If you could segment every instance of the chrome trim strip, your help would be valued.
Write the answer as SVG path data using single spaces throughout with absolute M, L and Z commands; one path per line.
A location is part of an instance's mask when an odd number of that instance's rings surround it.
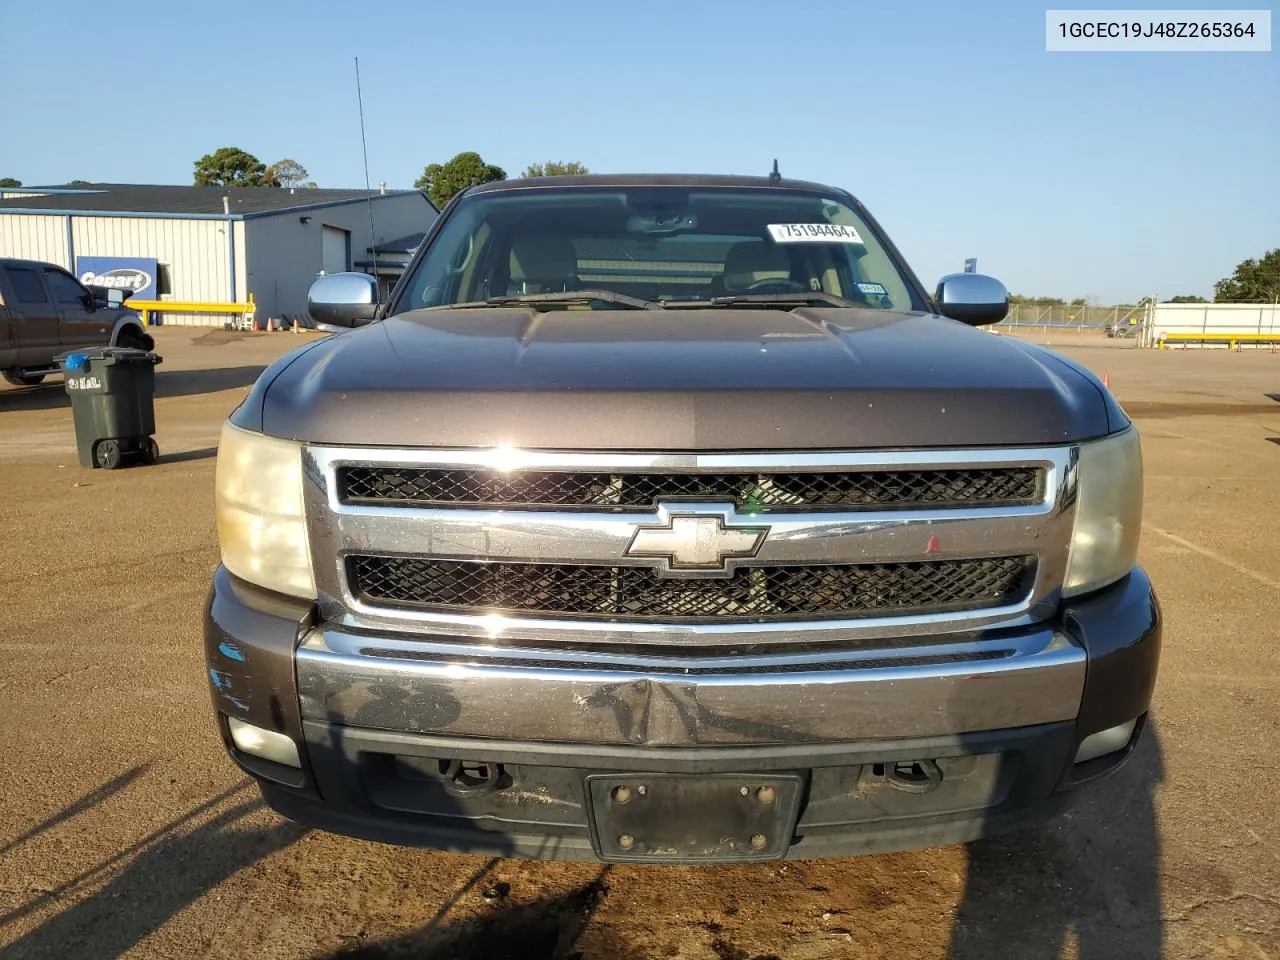
M 769 453 L 614 453 L 542 451 L 507 448 L 399 448 L 308 445 L 307 450 L 323 469 L 349 465 L 389 465 L 448 468 L 481 467 L 497 470 L 593 471 L 698 473 L 863 471 L 887 471 L 1031 466 L 1058 469 L 1066 462 L 1068 447 L 914 450 L 875 450 Z
M 466 661 L 432 655 L 444 652 L 434 644 L 417 644 L 414 657 L 388 655 L 385 642 L 331 629 L 312 629 L 297 652 L 297 668 L 303 718 L 369 728 L 442 735 L 598 744 L 674 746 L 828 742 L 949 735 L 1067 720 L 1078 715 L 1087 654 L 1064 635 L 1044 629 L 1006 640 L 966 644 L 967 651 L 990 659 L 948 660 L 934 648 L 910 648 L 859 666 L 855 655 L 796 663 L 777 656 L 778 672 L 743 672 L 741 658 L 721 659 L 722 671 L 692 675 L 669 671 L 673 664 L 647 669 L 638 658 L 626 666 L 579 653 L 577 665 L 547 666 L 547 651 L 501 650 L 501 663 L 488 658 L 492 650 L 471 647 Z M 365 655 L 375 647 L 383 656 Z
M 630 513 L 562 513 L 452 509 L 396 510 L 390 514 L 377 508 L 346 506 L 333 516 L 342 554 L 365 551 L 359 544 L 375 545 L 366 552 L 429 557 L 438 559 L 649 567 L 660 571 L 668 566 L 662 558 L 627 554 L 639 529 L 670 526 L 673 515 L 719 516 L 727 528 L 765 528 L 769 532 L 753 556 L 725 557 L 724 568 L 698 573 L 703 577 L 727 577 L 742 566 L 918 561 L 1035 554 L 1043 545 L 1040 526 L 1052 508 L 1043 506 L 934 511 L 744 515 L 725 503 L 684 502 L 661 505 L 657 511 Z
M 1074 517 L 1074 447 L 923 451 L 864 451 L 787 454 L 601 454 L 498 450 L 397 449 L 306 446 L 303 454 L 304 494 L 321 615 L 339 627 L 432 632 L 482 640 L 603 643 L 731 645 L 789 642 L 852 642 L 1031 624 L 1051 614 L 1059 601 Z M 334 471 L 342 465 L 359 463 L 536 469 L 582 469 L 739 472 L 1033 466 L 1046 471 L 1044 497 L 1037 505 L 933 510 L 769 513 L 751 517 L 750 523 L 771 528 L 755 557 L 731 559 L 719 576 L 731 575 L 733 566 L 758 564 L 885 562 L 1028 554 L 1037 556 L 1037 575 L 1030 594 L 1017 604 L 980 610 L 891 617 L 708 625 L 633 623 L 523 615 L 439 613 L 367 604 L 352 595 L 346 582 L 345 557 L 352 552 L 402 554 L 450 559 L 516 560 L 658 566 L 661 559 L 624 556 L 637 527 L 661 522 L 671 509 L 690 510 L 691 504 L 668 501 L 657 511 L 609 513 L 355 506 L 339 503 Z M 743 521 L 731 504 L 706 503 L 691 505 Z

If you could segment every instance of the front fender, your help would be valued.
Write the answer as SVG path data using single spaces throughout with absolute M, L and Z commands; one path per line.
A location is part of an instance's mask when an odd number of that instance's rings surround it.
M 145 335 L 145 329 L 138 314 L 131 312 L 125 312 L 115 319 L 113 326 L 110 341 L 111 346 L 118 345 L 121 335 L 126 329 L 133 328 L 141 335 Z

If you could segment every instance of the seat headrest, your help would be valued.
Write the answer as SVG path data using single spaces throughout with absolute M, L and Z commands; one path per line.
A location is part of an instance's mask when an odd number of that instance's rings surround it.
M 575 278 L 577 273 L 577 255 L 568 237 L 551 235 L 520 237 L 513 243 L 510 254 L 509 275 L 513 284 L 545 286 L 562 284 Z M 525 290 L 521 292 L 538 292 L 531 290 Z
M 726 255 L 723 278 L 725 289 L 740 290 L 761 279 L 783 279 L 790 276 L 791 262 L 786 250 L 774 243 L 761 240 L 739 242 L 729 249 Z

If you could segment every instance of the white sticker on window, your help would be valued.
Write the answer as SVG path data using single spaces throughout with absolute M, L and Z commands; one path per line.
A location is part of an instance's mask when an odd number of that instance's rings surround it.
M 887 296 L 887 290 L 882 284 L 875 282 L 857 282 L 856 285 L 860 292 L 867 295 Z
M 815 242 L 833 243 L 864 244 L 863 240 L 855 229 L 850 226 L 826 223 L 794 223 L 790 224 L 769 224 L 767 228 L 774 241 L 780 243 Z

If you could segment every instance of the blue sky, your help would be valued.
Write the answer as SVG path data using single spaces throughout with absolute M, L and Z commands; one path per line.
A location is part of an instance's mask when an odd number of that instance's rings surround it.
M 323 186 L 363 186 L 353 61 L 360 57 L 372 182 L 407 188 L 426 164 L 471 148 L 514 175 L 532 160 L 577 159 L 595 171 L 766 173 L 775 155 L 784 174 L 845 186 L 867 203 L 928 286 L 971 256 L 1018 293 L 1131 301 L 1147 293 L 1204 295 L 1241 260 L 1280 245 L 1280 54 L 1046 53 L 1044 5 L 996 2 L 981 4 L 651 0 L 634 6 L 561 0 L 344 4 L 318 0 L 223 0 L 221 4 L 5 1 L 0 27 L 1 174 L 40 184 L 78 180 L 189 183 L 194 159 L 222 145 L 238 145 L 267 162 L 292 156 Z

